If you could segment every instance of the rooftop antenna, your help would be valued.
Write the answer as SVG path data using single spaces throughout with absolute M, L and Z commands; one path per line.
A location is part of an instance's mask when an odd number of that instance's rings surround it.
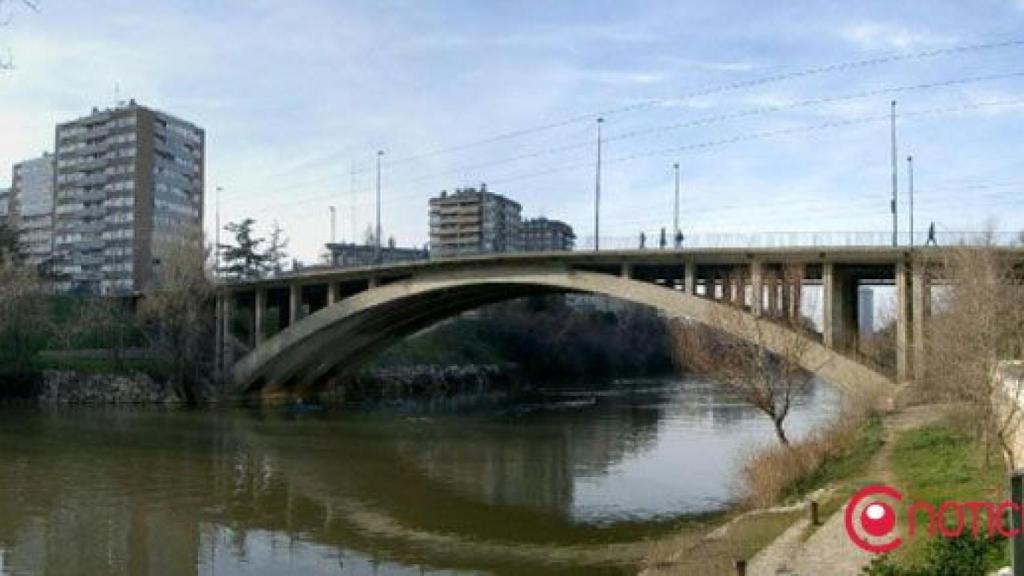
M 330 214 L 330 240 L 331 244 L 336 244 L 336 209 L 334 205 L 329 206 Z
M 353 244 L 358 244 L 358 236 L 356 210 L 356 205 L 355 174 L 355 163 L 354 159 L 350 159 L 350 212 L 352 239 Z

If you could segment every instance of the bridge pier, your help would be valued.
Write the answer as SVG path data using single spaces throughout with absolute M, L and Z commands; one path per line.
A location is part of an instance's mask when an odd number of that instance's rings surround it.
M 763 314 L 764 300 L 764 281 L 763 274 L 764 272 L 762 263 L 758 260 L 753 260 L 750 265 L 751 273 L 751 283 L 752 287 L 751 302 L 751 311 L 756 316 L 760 316 Z
M 922 262 L 916 262 L 912 271 L 912 312 L 913 374 L 915 382 L 922 382 L 926 376 L 926 339 L 927 319 L 930 314 L 930 289 L 927 271 Z
M 696 267 L 696 263 L 693 258 L 686 258 L 684 266 L 684 290 L 686 294 L 691 295 L 696 294 L 696 276 L 697 272 Z
M 769 317 L 776 318 L 779 314 L 778 299 L 779 301 L 779 286 L 777 274 L 775 270 L 769 270 L 766 281 L 767 299 L 767 313 Z
M 289 286 L 289 326 L 295 323 L 301 319 L 302 303 L 302 288 L 300 284 L 294 283 Z
M 335 305 L 337 295 L 336 286 L 332 283 L 326 283 L 327 302 L 327 306 Z
M 911 375 L 911 367 L 909 353 L 911 339 L 910 335 L 911 303 L 911 280 L 909 267 L 907 262 L 900 260 L 895 266 L 896 310 L 896 326 L 895 345 L 897 382 L 904 382 L 909 380 Z
M 842 351 L 852 350 L 856 347 L 857 307 L 857 294 L 858 282 L 856 277 L 844 272 L 832 263 L 824 263 L 822 267 L 823 293 L 823 337 L 826 347 Z
M 259 346 L 263 343 L 265 334 L 264 327 L 264 316 L 267 298 L 266 289 L 260 288 L 255 289 L 254 306 L 254 316 L 253 329 L 255 346 Z

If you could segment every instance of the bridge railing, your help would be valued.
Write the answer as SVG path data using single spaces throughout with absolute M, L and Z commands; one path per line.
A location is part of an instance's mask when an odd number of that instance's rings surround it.
M 702 232 L 690 234 L 684 233 L 681 245 L 685 248 L 765 248 L 845 246 L 852 247 L 892 247 L 892 231 L 840 231 L 820 232 L 798 231 L 790 232 L 778 231 L 776 232 L 734 233 Z M 1017 233 L 997 233 L 977 231 L 941 231 L 934 234 L 934 244 L 941 246 L 970 245 L 1009 245 L 1020 243 L 1021 235 Z M 601 236 L 599 246 L 601 250 L 659 249 L 663 247 L 660 231 L 645 234 L 642 241 L 639 233 L 634 236 Z M 925 232 L 914 232 L 913 246 L 923 246 L 930 243 L 929 234 Z M 594 250 L 594 236 L 580 238 L 576 250 Z M 666 231 L 664 249 L 676 247 L 676 240 L 670 231 Z M 911 246 L 909 233 L 901 232 L 898 238 L 898 245 L 906 247 Z

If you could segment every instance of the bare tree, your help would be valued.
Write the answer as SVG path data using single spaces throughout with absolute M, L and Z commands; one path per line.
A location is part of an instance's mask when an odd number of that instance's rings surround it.
M 7 26 L 13 19 L 14 12 L 13 7 L 7 8 L 12 3 L 8 0 L 0 0 L 0 27 Z M 0 56 L 0 71 L 14 69 L 13 58 L 8 48 L 5 56 Z M 40 10 L 37 2 L 33 0 L 20 0 L 13 2 L 36 12 Z
M 288 255 L 286 249 L 289 243 L 289 239 L 284 234 L 284 232 L 277 220 L 274 220 L 272 229 L 269 240 L 269 245 L 264 254 L 267 266 L 272 273 L 277 274 L 281 274 L 284 268 L 283 262 L 287 259 Z
M 163 255 L 154 283 L 146 290 L 140 306 L 141 317 L 151 325 L 153 344 L 171 364 L 171 381 L 180 395 L 192 404 L 200 399 L 199 388 L 202 382 L 202 371 L 209 357 L 213 320 L 210 308 L 214 290 L 209 271 L 203 266 L 207 259 L 206 250 L 198 239 L 189 237 L 167 248 L 167 253 Z
M 1024 283 L 1019 265 L 1008 253 L 989 242 L 983 247 L 962 247 L 951 250 L 938 262 L 918 261 L 915 265 L 932 267 L 947 283 L 942 287 L 927 328 L 925 381 L 927 391 L 943 399 L 958 402 L 970 411 L 979 433 L 998 442 L 1012 469 L 1018 462 L 1013 438 L 1021 422 L 1021 400 L 1020 379 L 1002 379 L 1005 361 L 1024 358 Z
M 813 379 L 813 374 L 805 368 L 812 341 L 808 336 L 807 323 L 799 313 L 800 307 L 797 300 L 789 311 L 784 310 L 781 319 L 764 316 L 753 318 L 723 308 L 714 319 L 720 330 L 689 321 L 674 323 L 673 330 L 676 341 L 677 362 L 685 368 L 707 375 L 723 386 L 735 393 L 745 402 L 761 411 L 771 419 L 779 442 L 788 447 L 789 441 L 784 424 L 796 396 L 807 388 Z M 787 281 L 794 282 L 794 273 L 788 272 L 783 276 Z M 742 340 L 732 334 L 745 334 L 750 337 Z M 773 329 L 780 324 L 787 330 Z

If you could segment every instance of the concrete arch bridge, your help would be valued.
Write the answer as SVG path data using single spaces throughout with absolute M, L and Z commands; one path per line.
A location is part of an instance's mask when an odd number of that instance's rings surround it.
M 540 253 L 477 256 L 433 261 L 346 269 L 316 269 L 272 278 L 224 283 L 217 288 L 217 364 L 233 393 L 268 397 L 304 393 L 361 364 L 397 340 L 453 315 L 487 304 L 533 294 L 582 293 L 603 295 L 654 307 L 669 318 L 687 318 L 725 331 L 778 352 L 797 335 L 782 320 L 800 317 L 802 296 L 813 289 L 820 296 L 821 338 L 808 337 L 802 359 L 805 367 L 841 388 L 875 395 L 892 393 L 893 379 L 857 357 L 861 285 L 891 285 L 896 289 L 896 381 L 904 381 L 924 372 L 924 337 L 930 294 L 925 266 L 913 266 L 911 253 L 902 248 L 814 248 L 770 249 L 702 249 Z M 245 334 L 237 334 L 239 324 L 249 326 Z

